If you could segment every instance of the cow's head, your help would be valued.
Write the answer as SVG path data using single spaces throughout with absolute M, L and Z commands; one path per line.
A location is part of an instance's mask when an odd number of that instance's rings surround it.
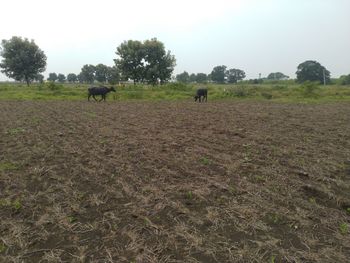
M 111 86 L 110 89 L 110 91 L 116 92 L 115 88 Z

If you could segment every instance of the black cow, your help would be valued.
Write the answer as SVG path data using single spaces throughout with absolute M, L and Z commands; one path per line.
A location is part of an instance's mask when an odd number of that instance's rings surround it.
M 95 97 L 95 95 L 101 95 L 101 99 L 100 101 L 104 100 L 105 102 L 106 98 L 106 94 L 112 91 L 115 92 L 117 91 L 112 87 L 110 88 L 102 86 L 103 87 L 90 87 L 88 90 L 88 100 L 89 102 L 91 95 L 95 101 L 97 101 Z
M 200 102 L 204 102 L 204 98 L 207 103 L 207 93 L 208 93 L 207 89 L 203 88 L 199 88 L 201 89 L 197 89 L 196 94 L 194 97 L 196 103 L 197 99 Z M 200 98 L 204 97 L 203 98 L 203 99 Z

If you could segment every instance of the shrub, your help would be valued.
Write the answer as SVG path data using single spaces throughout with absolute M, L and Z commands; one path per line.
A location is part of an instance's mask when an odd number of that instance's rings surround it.
M 319 90 L 319 86 L 318 83 L 314 82 L 306 81 L 308 82 L 304 82 L 301 86 L 302 92 L 305 97 L 314 97 L 318 96 L 317 91 Z

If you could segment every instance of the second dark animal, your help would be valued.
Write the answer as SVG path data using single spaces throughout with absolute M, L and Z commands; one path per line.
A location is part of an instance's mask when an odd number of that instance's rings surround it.
M 97 95 L 101 95 L 101 99 L 100 101 L 104 100 L 105 102 L 106 98 L 106 94 L 112 91 L 115 92 L 117 91 L 113 88 L 115 87 L 110 87 L 110 88 L 102 86 L 103 87 L 90 87 L 88 90 L 88 100 L 89 102 L 91 95 L 96 102 L 98 100 L 94 97 Z
M 204 98 L 206 103 L 207 101 L 207 93 L 208 93 L 207 89 L 203 88 L 199 88 L 201 89 L 197 89 L 196 94 L 194 97 L 196 103 L 197 99 L 200 102 L 204 102 Z M 203 96 L 203 100 L 202 98 Z

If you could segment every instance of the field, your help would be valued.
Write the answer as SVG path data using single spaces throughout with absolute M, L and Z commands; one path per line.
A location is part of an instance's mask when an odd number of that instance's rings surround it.
M 198 104 L 190 102 L 115 102 L 99 103 L 82 101 L 0 101 L 0 262 L 250 262 L 347 262 L 350 256 L 350 103 L 296 104 L 281 104 L 269 102 L 247 102 L 221 101 Z

